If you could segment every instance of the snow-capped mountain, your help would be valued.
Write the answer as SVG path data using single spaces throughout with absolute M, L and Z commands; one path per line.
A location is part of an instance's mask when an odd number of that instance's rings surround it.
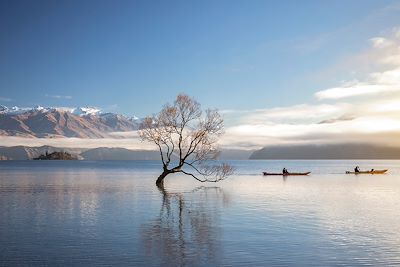
M 105 113 L 96 108 L 88 107 L 69 108 L 61 107 L 45 107 L 37 106 L 33 108 L 25 108 L 0 106 L 0 135 L 13 136 L 38 137 L 55 137 L 59 136 L 87 138 L 95 138 L 108 137 L 111 132 L 131 131 L 137 129 L 140 121 L 137 117 L 129 117 L 122 115 L 111 113 Z
M 75 115 L 83 116 L 90 115 L 98 115 L 102 113 L 100 109 L 95 108 L 91 107 L 78 107 L 71 110 L 71 112 Z
M 93 107 L 78 107 L 74 108 L 62 107 L 45 107 L 39 106 L 39 105 L 32 108 L 19 107 L 15 106 L 13 107 L 9 107 L 2 105 L 0 105 L 0 114 L 22 114 L 27 112 L 38 111 L 43 112 L 58 111 L 62 111 L 69 112 L 75 115 L 81 116 L 92 115 L 99 115 L 103 113 L 100 109 Z

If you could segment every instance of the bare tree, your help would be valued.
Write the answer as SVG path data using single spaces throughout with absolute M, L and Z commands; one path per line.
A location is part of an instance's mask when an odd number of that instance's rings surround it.
M 203 115 L 200 104 L 192 98 L 183 94 L 179 94 L 173 104 L 166 104 L 158 114 L 145 118 L 139 130 L 139 135 L 142 140 L 152 142 L 158 147 L 163 165 L 163 171 L 156 181 L 156 185 L 162 185 L 165 177 L 169 174 L 178 172 L 186 174 L 201 182 L 216 182 L 224 179 L 233 173 L 233 168 L 229 165 L 225 163 L 212 165 L 211 163 L 215 163 L 219 152 L 217 143 L 219 138 L 223 133 L 223 120 L 217 110 L 206 110 Z

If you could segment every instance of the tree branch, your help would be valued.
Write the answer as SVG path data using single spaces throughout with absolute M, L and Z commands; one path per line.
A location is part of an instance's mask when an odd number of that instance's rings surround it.
M 206 182 L 206 180 L 202 180 L 195 176 L 194 174 L 181 170 L 181 172 L 187 175 L 191 176 L 195 179 L 201 182 Z
M 224 179 L 233 172 L 233 168 L 226 164 L 211 166 L 206 166 L 205 163 L 210 160 L 215 160 L 219 154 L 217 140 L 223 132 L 223 120 L 216 110 L 206 110 L 204 117 L 200 105 L 200 104 L 193 99 L 186 95 L 180 93 L 172 105 L 166 104 L 159 113 L 150 117 L 146 117 L 140 127 L 139 132 L 140 139 L 155 143 L 158 147 L 163 165 L 164 171 L 170 173 L 181 172 L 191 176 L 201 182 L 216 182 Z M 205 178 L 203 179 L 190 172 L 182 170 L 183 165 L 189 165 L 196 172 Z M 177 165 L 172 168 L 169 167 L 174 153 L 178 153 L 179 161 Z M 215 176 L 215 179 L 210 179 L 206 177 Z

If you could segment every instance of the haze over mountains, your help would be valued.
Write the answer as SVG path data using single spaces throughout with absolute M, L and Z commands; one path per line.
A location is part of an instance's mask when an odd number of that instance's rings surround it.
M 90 149 L 83 152 L 79 155 L 85 160 L 160 160 L 160 155 L 158 151 L 154 151 L 138 150 L 136 151 L 123 148 L 97 148 L 93 149 Z
M 70 148 L 46 146 L 35 147 L 19 146 L 14 146 L 12 147 L 0 147 L 0 160 L 29 160 L 48 153 L 59 152 L 66 152 L 78 158 L 80 160 L 160 160 L 160 155 L 158 151 L 142 150 L 132 150 L 124 148 L 113 148 L 101 147 L 92 149 L 84 148 Z M 220 158 L 225 160 L 238 159 L 244 160 L 249 158 L 251 151 L 223 150 Z
M 242 160 L 251 159 L 255 160 L 266 159 L 311 159 L 400 159 L 400 148 L 395 148 L 364 144 L 332 144 L 330 145 L 304 145 L 282 146 L 271 146 L 255 151 L 235 150 L 223 149 L 221 154 L 220 159 L 225 160 Z M 101 147 L 92 149 L 84 148 L 69 148 L 46 146 L 35 147 L 19 146 L 11 147 L 0 147 L 0 160 L 27 160 L 35 158 L 42 154 L 60 151 L 64 151 L 76 156 L 81 160 L 160 160 L 159 151 L 139 150 L 132 150 L 124 148 L 115 148 Z
M 98 140 L 116 140 L 110 143 L 114 144 L 117 139 L 121 140 L 139 128 L 140 119 L 112 113 L 105 113 L 95 108 L 84 107 L 76 108 L 62 108 L 58 107 L 46 108 L 38 106 L 34 108 L 24 108 L 0 106 L 0 136 L 6 136 L 5 138 L 17 137 L 26 140 L 33 140 L 27 145 L 6 145 L 0 142 L 0 159 L 21 160 L 31 159 L 47 152 L 64 151 L 78 156 L 79 159 L 94 160 L 159 160 L 159 152 L 144 149 L 136 146 L 132 149 L 117 147 L 106 147 Z M 322 145 L 272 145 L 256 151 L 224 148 L 221 154 L 221 159 L 229 160 L 260 159 L 400 159 L 400 148 L 394 148 L 370 144 L 334 144 Z M 61 139 L 51 146 L 35 145 L 35 140 L 58 140 L 57 138 L 65 138 L 62 140 L 73 140 L 74 145 L 77 139 L 81 142 L 76 146 L 63 147 Z M 89 147 L 80 147 L 82 139 L 84 143 L 90 141 L 95 142 L 95 146 Z M 59 142 L 61 147 L 56 147 Z
M 0 147 L 0 157 L 4 160 L 29 160 L 37 157 L 46 153 L 51 153 L 59 151 L 64 151 L 69 153 L 73 155 L 78 155 L 80 154 L 82 150 L 80 149 L 71 149 L 57 148 L 49 146 L 34 147 L 20 146 L 14 146 L 12 147 Z M 82 156 L 77 158 L 82 159 Z
M 324 145 L 301 145 L 279 146 L 269 146 L 253 152 L 249 159 L 400 159 L 400 148 L 391 147 L 366 144 L 328 144 Z
M 0 147 L 0 160 L 30 160 L 39 156 L 47 153 L 60 152 L 66 152 L 76 157 L 80 160 L 159 160 L 160 158 L 158 151 L 135 150 L 131 150 L 123 148 L 106 148 L 102 147 L 93 149 L 77 148 L 67 148 L 47 146 L 34 147 L 20 146 L 16 146 L 12 147 Z
M 127 117 L 122 115 L 111 113 L 104 113 L 97 109 L 93 108 L 46 108 L 38 106 L 34 108 L 24 108 L 0 106 L 0 135 L 5 136 L 38 137 L 42 138 L 65 137 L 92 138 L 101 138 L 108 137 L 110 133 L 115 132 L 133 131 L 138 129 L 139 119 L 135 117 Z

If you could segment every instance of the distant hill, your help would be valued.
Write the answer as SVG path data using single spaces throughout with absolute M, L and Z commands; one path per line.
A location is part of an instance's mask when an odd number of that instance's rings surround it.
M 252 153 L 249 159 L 400 159 L 400 148 L 363 144 L 332 144 L 328 145 L 303 145 L 281 146 L 271 146 L 265 147 Z
M 131 150 L 123 148 L 106 148 L 102 147 L 104 148 L 99 148 L 91 149 L 81 153 L 81 156 L 86 160 L 159 160 L 160 156 L 159 152 L 154 151 L 136 150 Z

